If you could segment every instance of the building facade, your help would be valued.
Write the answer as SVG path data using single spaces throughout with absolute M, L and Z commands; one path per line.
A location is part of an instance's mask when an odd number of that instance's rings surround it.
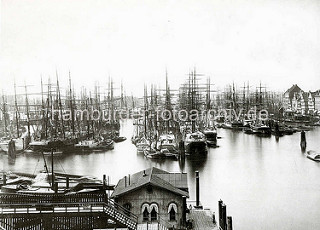
M 300 87 L 295 84 L 284 93 L 283 98 L 283 106 L 285 110 L 295 112 L 304 115 L 311 114 L 311 115 L 319 113 L 320 109 L 320 91 L 313 92 L 309 91 L 310 92 L 304 92 Z
M 183 224 L 185 217 L 184 201 L 189 195 L 187 181 L 187 175 L 184 173 L 170 173 L 153 167 L 125 177 L 119 181 L 111 197 L 115 202 L 124 207 L 129 211 L 138 217 L 138 223 L 157 222 L 169 228 L 180 228 Z

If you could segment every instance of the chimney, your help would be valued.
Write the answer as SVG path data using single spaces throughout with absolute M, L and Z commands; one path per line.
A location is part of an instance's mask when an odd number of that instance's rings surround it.
M 125 181 L 124 179 L 125 186 L 126 188 L 127 184 L 127 176 L 124 177 Z
M 200 191 L 199 184 L 199 171 L 194 172 L 196 173 L 196 207 L 199 207 L 200 205 L 200 193 L 199 189 Z
M 143 177 L 146 176 L 146 173 L 144 169 L 143 173 Z
M 6 185 L 7 180 L 6 179 L 6 174 L 4 172 L 3 177 L 3 185 Z
M 66 176 L 66 189 L 69 189 L 69 176 Z
M 128 174 L 128 185 L 130 185 L 130 174 Z
M 55 192 L 57 195 L 58 191 L 58 182 L 54 182 L 54 187 L 53 185 L 54 190 L 54 194 Z
M 103 174 L 103 182 L 102 180 L 103 184 L 103 188 L 105 191 L 106 187 L 106 176 L 107 175 Z

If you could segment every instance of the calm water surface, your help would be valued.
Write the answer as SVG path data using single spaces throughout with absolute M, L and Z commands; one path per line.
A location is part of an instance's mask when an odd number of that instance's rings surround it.
M 124 121 L 121 130 L 121 134 L 129 139 L 124 142 L 115 144 L 115 149 L 111 151 L 100 153 L 63 155 L 55 158 L 55 164 L 56 170 L 73 174 L 79 174 L 92 175 L 101 178 L 104 173 L 110 176 L 111 183 L 116 184 L 119 179 L 126 175 L 154 166 L 168 171 L 188 173 L 190 200 L 195 200 L 195 177 L 194 173 L 197 169 L 200 173 L 200 198 L 204 207 L 210 208 L 217 213 L 217 201 L 221 199 L 227 204 L 227 215 L 233 216 L 234 230 L 249 229 L 300 229 L 320 229 L 320 164 L 307 159 L 300 149 L 300 133 L 282 137 L 277 141 L 274 136 L 267 139 L 228 130 L 219 129 L 217 134 L 223 138 L 218 140 L 219 148 L 210 149 L 206 157 L 194 159 L 188 158 L 183 162 L 168 160 L 158 161 L 147 159 L 141 154 L 137 154 L 135 146 L 130 143 L 133 128 L 131 121 Z M 6 155 L 0 155 L 0 169 L 33 173 L 43 169 L 43 157 L 27 154 L 18 155 L 14 162 L 9 163 Z M 307 139 L 307 150 L 311 149 L 320 151 L 320 128 L 306 133 Z

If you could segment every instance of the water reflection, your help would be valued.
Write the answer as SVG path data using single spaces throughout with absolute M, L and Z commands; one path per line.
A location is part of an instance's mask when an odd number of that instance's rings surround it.
M 188 167 L 190 172 L 201 171 L 203 171 L 204 168 L 208 157 L 207 158 L 207 154 L 195 154 L 197 155 L 192 155 L 187 157 Z
M 185 157 L 181 157 L 179 160 L 179 164 L 180 172 L 184 172 L 185 170 L 185 161 L 186 161 Z

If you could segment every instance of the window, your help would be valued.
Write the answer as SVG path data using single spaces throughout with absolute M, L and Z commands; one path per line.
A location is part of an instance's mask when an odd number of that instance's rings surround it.
M 170 221 L 176 221 L 177 207 L 178 206 L 174 203 L 170 203 L 168 208 L 169 218 Z
M 131 213 L 130 212 L 131 208 L 131 204 L 130 203 L 126 203 L 125 205 L 124 203 L 125 213 L 126 215 L 130 216 Z
M 158 218 L 157 219 L 159 211 L 158 206 L 156 203 L 152 203 L 150 206 L 150 209 L 149 209 L 151 212 L 151 221 L 156 221 Z
M 143 216 L 143 221 L 148 221 L 149 219 L 149 212 L 147 207 L 144 207 Z
M 175 221 L 176 219 L 176 213 L 172 207 L 169 213 L 169 220 L 171 221 Z
M 155 207 L 153 207 L 151 211 L 151 221 L 156 221 L 157 219 L 157 212 Z

